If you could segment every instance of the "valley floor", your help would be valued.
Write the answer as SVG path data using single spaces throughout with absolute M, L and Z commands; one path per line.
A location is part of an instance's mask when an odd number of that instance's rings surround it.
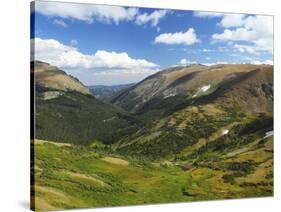
M 204 165 L 186 166 L 183 162 L 171 161 L 143 161 L 118 155 L 113 152 L 93 147 L 89 147 L 37 140 L 32 143 L 36 159 L 32 171 L 35 175 L 35 184 L 31 189 L 36 193 L 33 197 L 33 205 L 38 211 L 93 207 L 104 207 L 128 205 L 194 201 L 251 197 L 273 196 L 273 164 L 272 137 L 268 137 L 248 149 L 243 149 L 224 156 Z

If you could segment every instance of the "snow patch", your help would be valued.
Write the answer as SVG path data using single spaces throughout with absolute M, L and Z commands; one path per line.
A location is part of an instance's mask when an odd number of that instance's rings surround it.
M 205 92 L 210 89 L 211 85 L 204 85 L 206 86 L 203 86 L 199 89 L 203 92 Z
M 222 134 L 223 135 L 227 135 L 229 132 L 229 130 L 227 129 L 223 131 Z
M 211 88 L 211 85 L 205 85 L 201 87 L 200 87 L 196 93 L 192 96 L 192 98 L 196 97 L 201 93 L 203 93 L 207 91 Z
M 269 138 L 267 137 L 273 136 L 274 132 L 272 131 L 268 131 L 267 133 L 266 131 L 264 138 Z
M 45 100 L 49 100 L 57 98 L 62 95 L 62 93 L 58 91 L 46 91 L 48 92 L 44 92 L 42 96 L 42 99 Z
M 175 96 L 177 94 L 170 94 L 165 96 L 164 97 L 165 100 L 166 98 Z

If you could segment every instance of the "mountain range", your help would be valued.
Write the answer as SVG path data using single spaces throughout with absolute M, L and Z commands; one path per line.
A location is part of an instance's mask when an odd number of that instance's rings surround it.
M 269 65 L 252 65 L 248 64 L 234 65 L 224 65 L 206 66 L 198 64 L 189 66 L 170 68 L 155 74 L 134 85 L 117 86 L 109 88 L 101 87 L 113 93 L 110 102 L 105 102 L 91 94 L 95 89 L 98 93 L 100 86 L 87 88 L 77 79 L 57 68 L 46 63 L 35 61 L 32 65 L 36 83 L 37 122 L 37 131 L 39 138 L 75 143 L 90 143 L 97 138 L 103 143 L 122 143 L 128 136 L 132 140 L 130 132 L 142 131 L 152 124 L 167 122 L 163 127 L 169 127 L 168 120 L 175 120 L 172 122 L 180 122 L 179 117 L 189 116 L 190 111 L 195 111 L 202 116 L 208 115 L 216 117 L 218 115 L 230 116 L 233 112 L 249 116 L 266 116 L 272 114 L 273 108 L 273 67 Z M 184 122 L 191 121 L 187 117 Z M 123 131 L 127 135 L 122 138 Z M 148 136 L 154 134 L 149 131 Z M 175 125 L 188 125 L 181 123 Z M 138 136 L 137 132 L 133 137 Z M 180 142 L 175 138 L 176 143 Z M 107 133 L 103 134 L 105 129 Z
M 36 156 L 32 172 L 35 173 L 36 183 L 33 188 L 36 198 L 35 209 L 50 209 L 113 206 L 121 205 L 218 199 L 266 196 L 273 196 L 273 65 L 225 64 L 209 66 L 199 64 L 169 68 L 148 77 L 136 84 L 113 87 L 96 86 L 87 87 L 77 79 L 56 67 L 40 61 L 31 62 L 32 74 L 35 80 L 35 140 L 32 147 Z
M 131 84 L 112 85 L 97 85 L 87 86 L 93 95 L 97 98 L 104 101 L 109 101 L 121 92 L 125 89 L 130 87 L 134 85 L 134 83 L 129 83 Z
M 193 102 L 200 102 L 204 103 L 211 102 L 221 104 L 225 106 L 233 104 L 241 107 L 250 112 L 265 112 L 272 111 L 272 85 L 273 81 L 272 74 L 272 66 L 264 65 L 259 66 L 247 64 L 241 65 L 217 65 L 211 66 L 197 65 L 193 65 L 185 67 L 178 67 L 165 70 L 149 77 L 117 96 L 112 102 L 131 112 L 137 112 L 149 109 L 153 109 L 153 105 L 157 107 L 159 103 L 175 99 L 175 102 L 180 100 L 184 101 L 188 99 Z
M 79 80 L 67 74 L 61 70 L 46 63 L 36 61 L 31 64 L 32 73 L 34 73 L 36 90 L 35 94 L 36 104 L 36 133 L 35 137 L 54 141 L 81 144 L 89 144 L 96 139 L 102 140 L 105 143 L 113 143 L 120 133 L 121 136 L 123 131 L 128 132 L 133 129 L 138 122 L 128 113 L 120 108 L 108 103 L 100 101 L 93 96 L 88 88 L 82 84 Z

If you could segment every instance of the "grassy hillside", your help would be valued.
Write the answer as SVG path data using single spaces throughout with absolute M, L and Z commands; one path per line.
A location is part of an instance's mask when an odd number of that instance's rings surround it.
M 115 98 L 112 102 L 128 111 L 138 114 L 141 114 L 161 111 L 160 115 L 175 108 L 175 111 L 179 107 L 185 107 L 195 102 L 206 104 L 213 101 L 219 101 L 220 105 L 225 106 L 235 104 L 243 107 L 250 112 L 267 112 L 272 108 L 273 84 L 273 66 L 265 65 L 235 64 L 237 65 L 218 65 L 212 66 L 194 65 L 169 69 L 160 72 L 145 79 L 129 89 L 125 91 Z
M 109 103 L 105 103 L 92 96 L 88 89 L 78 80 L 55 67 L 43 62 L 36 61 L 30 64 L 35 78 L 35 101 L 36 105 L 35 118 L 36 127 L 35 138 L 51 140 L 59 142 L 66 142 L 78 144 L 88 145 L 98 140 L 108 144 L 113 143 L 125 134 L 133 132 L 138 129 L 139 121 L 123 110 Z
M 50 65 L 50 64 L 39 61 L 33 61 L 35 62 L 31 62 L 31 73 L 32 73 L 36 83 L 38 85 L 41 87 L 47 88 L 55 90 L 68 91 L 73 91 L 81 93 L 86 95 L 90 95 L 91 93 L 88 88 L 83 85 L 78 79 L 70 75 L 54 66 Z
M 60 92 L 60 95 L 55 98 L 45 100 L 42 95 L 47 92 L 55 92 L 50 90 L 42 92 L 38 92 L 36 100 L 36 138 L 51 140 L 61 142 L 66 142 L 80 144 L 90 144 L 96 140 L 100 140 L 106 143 L 111 143 L 113 142 L 125 133 L 132 131 L 138 128 L 138 124 L 137 120 L 121 110 L 112 105 L 97 100 L 92 96 L 88 96 L 75 92 Z
M 36 183 L 32 188 L 35 192 L 35 210 L 52 210 L 91 207 L 99 207 L 157 203 L 180 202 L 248 197 L 269 196 L 273 195 L 272 138 L 268 138 L 260 141 L 244 152 L 234 152 L 230 155 L 226 155 L 208 163 L 198 163 L 191 166 L 177 162 L 162 161 L 157 163 L 153 163 L 145 160 L 136 160 L 116 154 L 112 150 L 101 147 L 87 147 L 36 140 L 32 146 L 35 150 L 36 158 L 34 169 Z
M 153 160 L 164 158 L 171 160 L 174 156 L 188 149 L 189 152 L 197 151 L 196 148 L 201 147 L 211 151 L 211 147 L 208 142 L 212 140 L 214 144 L 224 146 L 217 151 L 217 155 L 222 155 L 226 153 L 223 148 L 228 149 L 227 144 L 236 146 L 237 149 L 242 148 L 249 142 L 253 142 L 258 138 L 265 136 L 265 133 L 273 129 L 273 122 L 272 115 L 254 115 L 248 114 L 240 110 L 224 110 L 215 105 L 209 104 L 210 105 L 191 106 L 180 110 L 164 118 L 155 121 L 138 131 L 138 133 L 122 138 L 119 142 L 114 145 L 120 154 L 129 155 L 142 158 L 149 158 Z M 222 138 L 227 140 L 229 143 L 223 143 Z M 241 133 L 242 129 L 248 129 L 248 131 Z M 226 151 L 232 151 L 231 147 L 230 149 Z

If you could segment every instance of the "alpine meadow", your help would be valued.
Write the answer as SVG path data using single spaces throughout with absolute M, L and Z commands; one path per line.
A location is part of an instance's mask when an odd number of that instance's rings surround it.
M 31 210 L 40 211 L 167 203 L 273 196 L 273 68 L 273 16 L 223 13 L 113 6 L 101 5 L 36 1 L 31 4 L 31 61 L 30 65 L 32 82 L 31 91 L 34 98 L 34 108 L 33 112 L 34 130 L 31 136 Z

